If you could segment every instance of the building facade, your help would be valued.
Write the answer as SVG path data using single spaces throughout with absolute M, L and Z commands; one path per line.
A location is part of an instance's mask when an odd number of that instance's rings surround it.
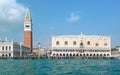
M 98 57 L 110 57 L 111 55 L 111 40 L 110 36 L 104 36 L 90 35 L 91 36 L 87 35 L 84 35 L 80 34 L 82 35 L 75 35 L 77 36 L 72 35 L 62 36 L 53 36 L 52 39 L 52 46 L 51 48 L 52 52 L 50 56 L 53 57 L 79 57 L 77 58 L 82 57 L 80 58 L 87 57 L 95 58 Z
M 111 53 L 112 57 L 119 57 L 120 59 L 120 46 L 116 46 L 116 47 L 111 49 Z
M 47 51 L 45 49 L 41 48 L 35 48 L 34 47 L 33 52 L 38 58 L 45 58 L 47 55 Z
M 21 57 L 25 56 L 29 53 L 31 52 L 29 52 L 30 48 L 21 44 L 17 42 L 14 42 L 10 41 L 12 42 L 8 41 L 1 41 L 0 39 L 0 58 L 10 58 Z
M 39 42 L 38 47 L 39 48 L 33 48 L 33 53 L 39 58 L 45 58 L 47 55 L 47 51 L 39 45 L 41 44 Z
M 29 48 L 30 46 L 30 52 L 32 52 L 32 47 L 33 49 L 32 44 L 32 21 L 29 8 L 27 8 L 27 9 L 24 21 L 24 45 L 28 46 Z

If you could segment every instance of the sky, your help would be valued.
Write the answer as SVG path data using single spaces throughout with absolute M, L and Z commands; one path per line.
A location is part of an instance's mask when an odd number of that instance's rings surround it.
M 111 40 L 112 46 L 113 47 L 120 45 L 120 0 L 33 0 L 0 0 L 0 39 L 4 40 L 7 36 L 9 40 L 13 40 L 15 41 L 22 42 L 25 40 L 23 39 L 24 33 L 24 20 L 26 9 L 28 6 L 30 9 L 32 19 L 33 27 L 33 43 L 34 47 L 37 47 L 37 43 L 41 43 L 41 46 L 44 47 L 48 48 L 51 44 L 51 40 L 52 36 L 65 35 L 79 35 L 82 33 L 81 32 L 85 35 L 96 35 L 111 36 Z

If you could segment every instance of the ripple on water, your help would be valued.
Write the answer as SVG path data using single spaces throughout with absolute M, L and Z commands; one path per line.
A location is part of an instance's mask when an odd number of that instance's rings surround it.
M 119 65 L 120 61 L 120 60 L 112 59 L 83 59 L 79 60 L 73 59 L 59 59 L 61 60 L 55 59 L 37 59 L 33 60 L 33 59 L 22 60 L 6 59 L 0 59 L 0 75 L 120 75 L 120 66 L 119 68 L 120 64 Z

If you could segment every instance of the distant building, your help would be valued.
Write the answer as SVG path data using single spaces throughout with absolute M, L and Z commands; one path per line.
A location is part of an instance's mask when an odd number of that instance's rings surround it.
M 47 51 L 45 49 L 41 48 L 42 49 L 37 48 L 33 48 L 33 53 L 39 58 L 43 58 L 47 56 L 47 52 L 46 54 Z
M 120 46 L 116 46 L 116 48 L 120 54 Z
M 83 34 L 79 35 L 75 35 L 77 36 L 72 35 L 60 36 L 53 36 L 52 39 L 52 46 L 51 48 L 52 52 L 50 56 L 53 57 L 79 57 L 77 58 L 89 57 L 93 58 L 96 57 L 94 58 L 99 57 L 110 57 L 111 55 L 111 40 L 110 36 L 104 36 L 90 35 L 91 36 L 87 35 L 82 35 Z
M 27 53 L 29 53 L 30 48 L 21 44 L 17 42 L 7 41 L 1 41 L 0 39 L 0 58 L 9 58 L 20 57 L 21 56 L 22 57 L 27 55 Z
M 30 49 L 31 54 L 32 52 L 32 21 L 29 8 L 27 8 L 27 9 L 24 21 L 24 45 L 28 46 Z
M 33 51 L 34 55 L 35 55 L 39 58 L 43 58 L 47 56 L 47 51 L 43 48 L 40 47 L 40 43 L 38 46 L 38 48 L 33 48 Z
M 111 49 L 111 55 L 114 57 L 120 56 L 120 46 L 116 46 L 116 47 Z

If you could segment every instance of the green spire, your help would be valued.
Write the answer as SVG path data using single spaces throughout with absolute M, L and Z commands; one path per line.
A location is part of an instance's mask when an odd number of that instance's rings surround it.
M 30 13 L 30 11 L 28 7 L 26 13 L 25 18 L 29 18 L 30 19 L 31 18 Z

